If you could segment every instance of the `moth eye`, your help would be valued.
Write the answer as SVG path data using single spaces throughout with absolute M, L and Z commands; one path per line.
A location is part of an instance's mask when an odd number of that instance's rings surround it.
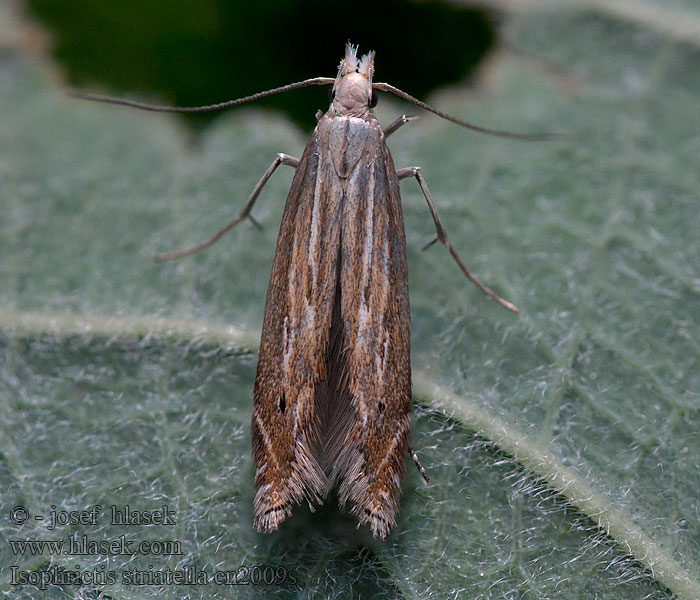
M 370 108 L 373 108 L 377 106 L 378 102 L 378 95 L 373 93 L 370 96 L 368 104 Z
M 333 101 L 335 97 L 335 90 L 332 88 L 330 88 L 328 94 L 329 101 Z
M 284 394 L 280 397 L 279 402 L 279 408 L 282 414 L 283 412 L 284 414 L 286 407 L 286 400 Z

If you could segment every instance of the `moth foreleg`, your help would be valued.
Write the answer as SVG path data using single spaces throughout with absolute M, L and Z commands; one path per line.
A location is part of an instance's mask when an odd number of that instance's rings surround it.
M 278 153 L 275 159 L 268 168 L 256 185 L 253 191 L 236 217 L 205 241 L 199 243 L 189 248 L 177 251 L 167 252 L 156 255 L 155 259 L 159 261 L 175 259 L 194 254 L 199 251 L 213 244 L 222 236 L 247 217 L 249 218 L 257 225 L 254 219 L 250 216 L 250 212 L 262 189 L 279 165 L 282 164 L 296 168 L 299 163 L 299 159 L 282 153 Z
M 402 179 L 413 176 L 418 181 L 436 226 L 437 240 L 443 243 L 468 279 L 480 289 L 485 294 L 498 302 L 505 307 L 517 313 L 518 311 L 517 307 L 499 296 L 493 291 L 478 280 L 466 266 L 450 242 L 446 231 L 442 223 L 438 212 L 431 195 L 426 182 L 420 171 L 420 167 L 409 167 L 396 170 L 398 178 Z M 432 245 L 433 241 L 428 245 Z
M 403 114 L 390 124 L 387 128 L 383 130 L 384 136 L 387 137 L 404 125 L 409 122 L 420 118 L 416 115 L 409 115 Z

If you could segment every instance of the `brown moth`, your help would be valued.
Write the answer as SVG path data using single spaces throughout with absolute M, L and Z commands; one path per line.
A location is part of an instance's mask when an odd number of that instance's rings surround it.
M 296 168 L 282 218 L 266 302 L 254 392 L 251 432 L 255 469 L 254 527 L 266 533 L 277 529 L 299 502 L 322 503 L 330 490 L 337 484 L 341 506 L 349 504 L 360 525 L 368 524 L 374 537 L 385 538 L 396 522 L 411 416 L 410 318 L 405 236 L 398 180 L 414 176 L 421 187 L 437 229 L 437 239 L 445 245 L 465 275 L 486 294 L 515 312 L 517 308 L 477 281 L 451 245 L 419 167 L 395 169 L 385 138 L 413 118 L 403 115 L 383 131 L 371 110 L 376 103 L 375 90 L 389 91 L 459 125 L 485 133 L 523 139 L 552 139 L 556 134 L 523 135 L 486 129 L 455 119 L 385 83 L 373 83 L 374 51 L 357 60 L 356 47 L 348 44 L 336 78 L 314 78 L 216 105 L 184 108 L 148 105 L 131 101 L 79 93 L 84 98 L 158 111 L 191 112 L 232 106 L 278 92 L 310 85 L 333 84 L 331 108 L 318 118 L 317 125 L 300 159 L 279 153 L 237 216 L 209 239 L 189 249 L 158 255 L 158 259 L 178 258 L 203 249 L 248 216 L 264 184 L 281 163 Z
M 361 525 L 368 522 L 374 535 L 384 538 L 395 521 L 410 427 L 411 381 L 409 334 L 409 304 L 405 240 L 398 177 L 380 125 L 371 113 L 373 53 L 358 59 L 349 45 L 333 87 L 333 100 L 327 113 L 322 116 L 299 162 L 284 210 L 267 297 L 253 403 L 252 436 L 256 468 L 254 526 L 265 531 L 275 530 L 299 501 L 320 502 L 337 481 L 341 505 L 349 502 Z
M 333 486 L 338 485 L 340 506 L 350 505 L 359 525 L 368 524 L 375 537 L 385 538 L 396 521 L 411 420 L 410 314 L 405 235 L 399 187 L 400 178 L 415 176 L 423 189 L 437 225 L 438 238 L 446 244 L 469 277 L 474 279 L 452 249 L 418 167 L 396 170 L 385 137 L 410 119 L 403 116 L 383 132 L 371 109 L 377 102 L 373 91 L 374 51 L 357 60 L 356 48 L 348 44 L 332 89 L 332 103 L 321 117 L 298 163 L 283 214 L 266 301 L 253 402 L 252 441 L 256 472 L 255 479 L 254 526 L 263 531 L 276 530 L 298 502 L 321 503 Z M 511 309 L 516 308 L 477 284 Z

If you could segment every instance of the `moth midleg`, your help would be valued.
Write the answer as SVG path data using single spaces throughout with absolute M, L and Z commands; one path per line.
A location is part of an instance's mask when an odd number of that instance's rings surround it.
M 420 167 L 406 167 L 396 171 L 398 179 L 403 179 L 409 177 L 415 177 L 420 186 L 427 203 L 436 227 L 437 238 L 448 250 L 466 277 L 485 294 L 514 312 L 518 312 L 517 307 L 499 296 L 493 291 L 482 283 L 476 277 L 466 266 L 450 242 L 446 231 L 443 225 L 426 182 L 420 171 Z M 431 245 L 435 240 L 428 245 Z
M 255 220 L 250 216 L 250 212 L 264 186 L 280 164 L 290 166 L 296 169 L 299 163 L 299 159 L 283 153 L 278 153 L 276 157 L 256 185 L 253 191 L 240 211 L 231 221 L 205 241 L 199 243 L 189 248 L 177 251 L 168 252 L 157 254 L 155 258 L 158 261 L 176 259 L 194 254 L 212 245 L 222 236 L 240 222 L 246 218 L 250 218 L 253 222 L 257 224 Z
M 384 136 L 387 137 L 393 133 L 401 127 L 410 121 L 417 120 L 419 117 L 415 115 L 409 115 L 403 114 L 392 122 L 387 128 L 383 130 Z

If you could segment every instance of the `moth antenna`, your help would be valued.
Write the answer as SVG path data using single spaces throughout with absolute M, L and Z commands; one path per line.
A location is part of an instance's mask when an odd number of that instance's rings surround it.
M 569 139 L 572 137 L 566 134 L 548 133 L 524 134 L 492 129 L 480 126 L 461 120 L 423 102 L 403 91 L 387 83 L 373 83 L 372 87 L 379 90 L 389 92 L 426 110 L 433 113 L 442 118 L 464 127 L 482 133 L 502 137 L 531 141 L 562 140 Z
M 278 93 L 314 85 L 326 85 L 335 83 L 335 78 L 317 77 L 256 93 L 252 95 L 211 105 L 192 107 L 180 107 L 150 104 L 126 99 L 82 92 L 78 90 L 69 90 L 68 94 L 76 98 L 100 102 L 122 105 L 149 111 L 160 112 L 193 113 L 217 110 L 232 107 Z

